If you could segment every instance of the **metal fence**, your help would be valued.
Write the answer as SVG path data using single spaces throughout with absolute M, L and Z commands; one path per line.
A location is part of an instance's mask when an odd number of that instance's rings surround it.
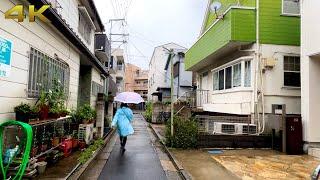
M 185 95 L 184 99 L 189 103 L 190 107 L 203 107 L 204 104 L 208 104 L 209 102 L 209 90 L 196 90 L 194 91 L 186 92 Z

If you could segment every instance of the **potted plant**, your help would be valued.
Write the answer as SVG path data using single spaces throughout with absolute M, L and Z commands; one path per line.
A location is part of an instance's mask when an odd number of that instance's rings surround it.
M 30 118 L 29 116 L 29 121 L 35 121 L 39 119 L 39 108 L 37 106 L 33 106 L 32 108 L 31 106 Z
M 56 119 L 60 117 L 60 108 L 56 105 L 52 106 L 51 105 L 49 112 L 49 117 L 52 118 Z
M 49 107 L 47 103 L 47 93 L 45 91 L 41 91 L 40 96 L 37 102 L 37 105 L 39 109 L 39 119 L 42 120 L 48 119 L 49 111 Z
M 21 104 L 17 106 L 14 109 L 15 114 L 16 112 L 16 120 L 28 123 L 29 121 L 29 120 L 31 109 L 30 105 L 22 103 Z
M 96 118 L 96 111 L 94 109 L 93 110 L 89 104 L 86 104 L 82 106 L 78 109 L 77 114 L 78 114 L 77 117 L 78 117 L 80 121 L 81 120 L 83 124 L 88 124 L 93 123 L 95 118 Z
M 70 114 L 70 112 L 67 108 L 63 107 L 60 111 L 60 115 L 61 117 L 65 117 Z

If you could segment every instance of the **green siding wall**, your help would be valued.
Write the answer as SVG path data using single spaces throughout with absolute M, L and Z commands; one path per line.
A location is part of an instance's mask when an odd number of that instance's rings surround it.
M 227 44 L 232 41 L 251 42 L 255 42 L 255 11 L 246 9 L 232 9 L 225 17 L 225 18 L 217 23 L 205 34 L 200 38 L 198 42 L 193 45 L 186 54 L 186 58 L 185 65 L 186 69 L 190 68 L 216 51 Z
M 300 46 L 300 17 L 293 17 L 285 16 L 281 15 L 282 11 L 282 0 L 260 0 L 260 43 L 265 44 L 289 45 Z
M 228 43 L 231 38 L 231 13 L 228 13 L 225 17 L 225 21 L 220 21 L 205 34 L 202 37 L 197 43 L 193 45 L 193 46 L 186 54 L 186 58 L 185 65 L 186 69 L 187 69 L 194 65 L 211 54 L 211 53 L 216 51 L 217 50 L 221 47 Z
M 234 9 L 231 11 L 232 15 L 232 38 L 230 38 L 234 41 L 249 42 L 254 42 L 256 39 L 256 35 L 255 12 L 254 10 Z
M 219 8 L 218 14 L 221 14 L 225 12 L 229 7 L 233 5 L 237 5 L 238 4 L 238 0 L 221 0 L 218 2 L 221 2 L 222 6 L 220 10 Z M 216 16 L 214 12 L 209 12 L 208 16 L 206 17 L 205 30 L 207 30 L 210 26 L 216 19 Z M 257 0 L 240 0 L 240 4 L 243 6 L 250 7 L 255 7 L 255 1 Z M 217 0 L 211 0 L 211 3 L 215 1 Z

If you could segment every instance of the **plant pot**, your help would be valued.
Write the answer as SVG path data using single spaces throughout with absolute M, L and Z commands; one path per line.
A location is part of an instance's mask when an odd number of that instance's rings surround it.
M 60 143 L 60 138 L 58 137 L 53 137 L 52 142 L 52 146 L 55 147 L 59 145 Z
M 64 157 L 66 157 L 70 156 L 70 155 L 72 151 L 72 145 L 73 147 L 72 139 L 68 139 L 64 140 L 60 146 L 60 148 L 63 152 L 64 153 Z
M 36 121 L 39 119 L 39 113 L 36 113 L 32 112 L 31 114 L 30 112 L 29 121 L 29 122 Z
M 69 113 L 63 112 L 61 114 L 60 112 L 60 117 L 66 117 L 68 114 Z
M 29 114 L 22 113 L 20 112 L 16 112 L 16 120 L 19 121 L 27 123 L 29 123 Z
M 49 112 L 49 117 L 53 119 L 57 119 L 60 118 L 60 114 L 59 113 L 55 113 Z
M 45 172 L 47 164 L 47 162 L 43 162 L 45 161 L 41 162 L 38 162 L 37 165 L 37 169 L 39 174 L 43 174 Z
M 39 114 L 39 118 L 40 120 L 44 120 L 48 119 L 49 115 L 49 106 L 45 105 L 46 106 L 41 106 L 40 109 Z

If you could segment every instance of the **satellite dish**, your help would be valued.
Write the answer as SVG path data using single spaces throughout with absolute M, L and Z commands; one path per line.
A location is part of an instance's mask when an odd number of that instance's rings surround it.
M 216 1 L 214 2 L 210 5 L 210 7 L 211 11 L 216 13 L 218 9 L 219 10 L 221 8 L 222 4 L 220 2 Z

